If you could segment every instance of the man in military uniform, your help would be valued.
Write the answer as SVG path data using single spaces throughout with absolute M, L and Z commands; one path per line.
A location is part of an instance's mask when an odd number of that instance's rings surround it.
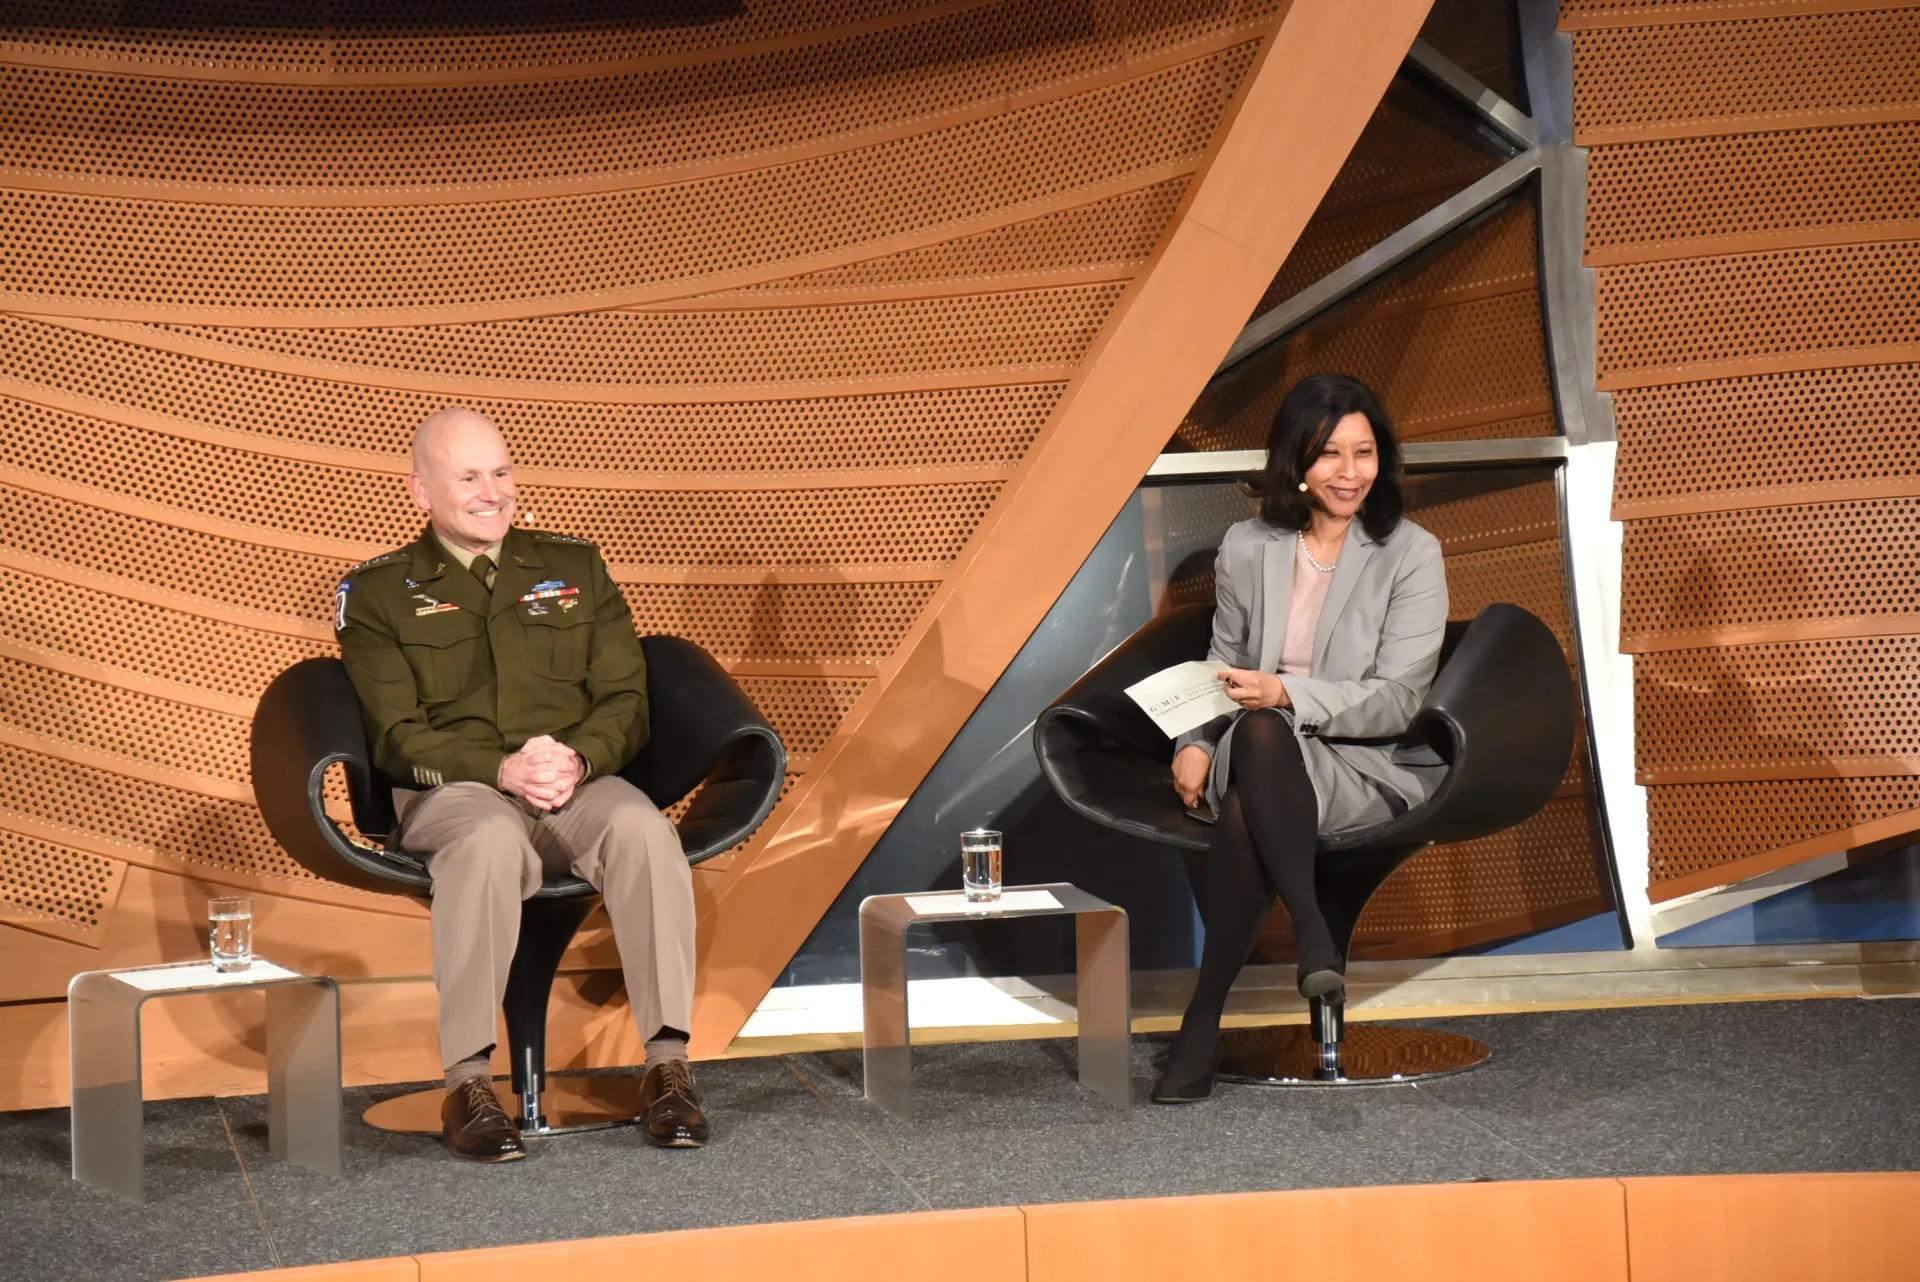
M 645 744 L 649 731 L 644 657 L 629 609 L 596 548 L 580 539 L 512 527 L 516 498 L 507 445 L 495 425 L 474 411 L 450 407 L 429 417 L 415 433 L 409 489 L 430 525 L 413 544 L 355 567 L 337 589 L 333 619 L 342 655 L 363 708 L 379 770 L 416 788 L 395 788 L 399 846 L 422 857 L 432 878 L 431 925 L 440 1046 L 449 1089 L 441 1110 L 446 1138 L 455 1155 L 478 1161 L 517 1160 L 526 1149 L 493 1090 L 489 1058 L 518 932 L 520 905 L 550 875 L 572 873 L 603 892 L 648 1062 L 642 1088 L 648 1142 L 664 1147 L 698 1147 L 709 1134 L 686 1059 L 694 973 L 694 910 L 691 877 L 675 830 L 646 795 L 616 774 Z

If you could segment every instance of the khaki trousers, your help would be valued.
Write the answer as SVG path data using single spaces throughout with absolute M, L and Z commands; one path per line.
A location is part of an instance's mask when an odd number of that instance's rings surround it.
M 664 1027 L 690 1031 L 695 955 L 695 914 L 691 876 L 676 830 L 644 793 L 616 775 L 587 781 L 558 812 L 541 812 L 481 782 L 457 782 L 414 794 L 395 789 L 402 815 L 398 839 L 402 848 L 423 857 L 432 879 L 431 933 L 442 1063 L 449 1066 L 496 1044 L 496 1025 L 518 936 L 521 902 L 537 890 L 545 876 L 571 873 L 602 891 L 622 963 L 633 1016 L 643 1041 Z

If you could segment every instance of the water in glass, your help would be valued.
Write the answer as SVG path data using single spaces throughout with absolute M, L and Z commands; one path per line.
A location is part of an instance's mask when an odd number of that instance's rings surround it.
M 979 829 L 962 833 L 962 869 L 966 900 L 973 902 L 991 902 L 1000 899 L 1002 883 L 1002 849 L 1001 832 Z
M 215 970 L 223 972 L 247 971 L 252 961 L 251 932 L 252 918 L 250 897 L 209 899 L 209 918 L 211 929 L 211 960 Z

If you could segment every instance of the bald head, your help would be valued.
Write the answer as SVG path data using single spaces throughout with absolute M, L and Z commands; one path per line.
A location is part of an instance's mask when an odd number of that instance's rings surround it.
M 471 438 L 492 438 L 500 441 L 504 453 L 504 439 L 496 426 L 481 413 L 464 407 L 450 406 L 438 410 L 422 422 L 416 430 L 411 443 L 411 462 L 415 473 L 426 474 L 441 467 L 449 445 L 463 444 Z
M 411 446 L 413 471 L 407 483 L 415 502 L 428 513 L 435 530 L 445 542 L 473 552 L 482 552 L 503 538 L 514 516 L 516 496 L 507 444 L 499 429 L 481 413 L 462 407 L 448 407 L 435 412 L 417 428 Z

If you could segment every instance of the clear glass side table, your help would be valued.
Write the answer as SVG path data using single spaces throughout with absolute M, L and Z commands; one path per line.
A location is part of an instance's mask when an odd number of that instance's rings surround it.
M 912 925 L 935 921 L 983 922 L 1064 914 L 1075 916 L 1077 948 L 1077 1008 L 1079 1081 L 1093 1092 L 1123 1110 L 1131 1106 L 1129 927 L 1125 911 L 1066 883 L 1005 888 L 1000 902 L 968 903 L 961 892 L 871 896 L 860 907 L 860 946 L 863 1007 L 863 1055 L 865 1096 L 887 1112 L 904 1119 L 911 1117 L 910 1042 L 905 934 Z
M 235 989 L 265 990 L 270 1152 L 277 1157 L 337 1178 L 341 1173 L 342 1141 L 341 1059 L 338 987 L 331 978 L 302 975 L 257 958 L 246 972 L 220 973 L 205 962 L 79 973 L 69 982 L 68 999 L 71 1096 L 72 1175 L 75 1180 L 137 1202 L 144 1200 L 144 1145 L 140 1010 L 150 998 Z

